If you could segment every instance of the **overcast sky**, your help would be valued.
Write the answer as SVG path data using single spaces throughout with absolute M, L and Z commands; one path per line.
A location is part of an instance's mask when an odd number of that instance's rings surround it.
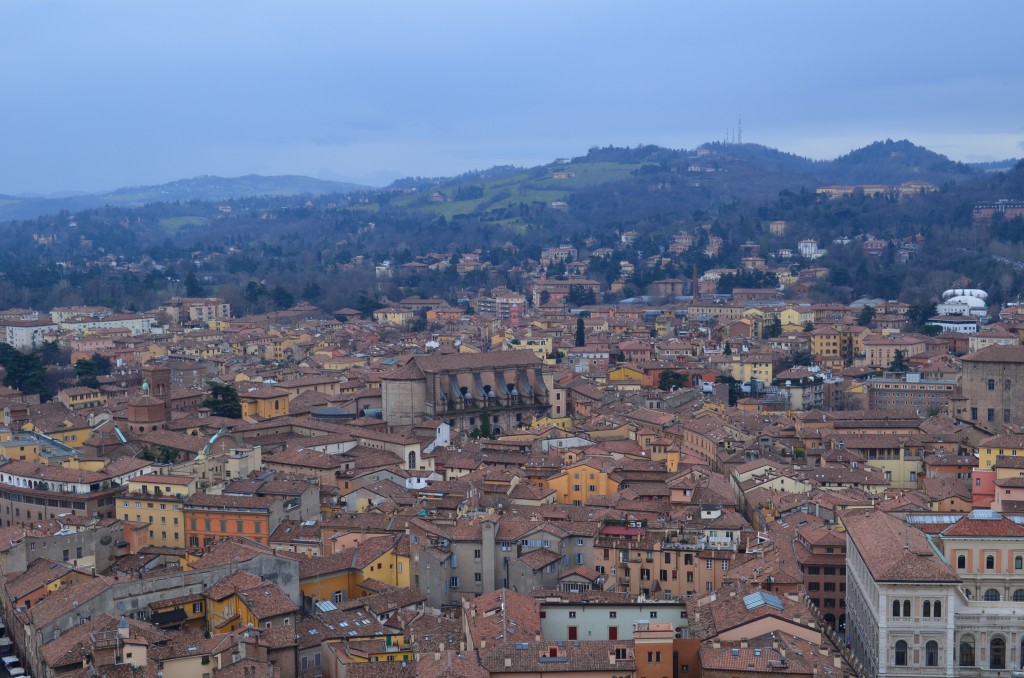
M 500 164 L 531 165 L 586 152 L 591 146 L 653 144 L 684 149 L 724 137 L 742 115 L 743 139 L 816 158 L 831 158 L 881 138 L 908 139 L 956 159 L 970 161 L 1024 157 L 1024 70 L 1020 47 L 1024 2 L 724 1 L 477 0 L 462 2 L 319 0 L 0 0 L 0 193 L 100 190 L 202 175 L 299 174 L 381 185 L 397 177 L 450 175 Z

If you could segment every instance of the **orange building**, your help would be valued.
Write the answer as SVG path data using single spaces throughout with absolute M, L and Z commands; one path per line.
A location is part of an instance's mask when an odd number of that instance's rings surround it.
M 196 494 L 187 500 L 183 508 L 187 544 L 193 547 L 206 545 L 216 540 L 228 537 L 246 537 L 262 544 L 268 544 L 270 536 L 284 518 L 285 511 L 281 500 L 268 497 Z

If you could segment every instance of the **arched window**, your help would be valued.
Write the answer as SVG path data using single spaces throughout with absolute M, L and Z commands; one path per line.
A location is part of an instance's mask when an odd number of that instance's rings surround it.
M 957 569 L 966 569 L 966 555 L 959 555 L 957 558 Z
M 900 640 L 895 644 L 895 665 L 900 666 L 907 666 L 908 645 L 906 641 Z
M 1024 556 L 1019 555 L 1014 558 L 1014 568 L 1018 570 L 1024 569 Z
M 933 617 L 937 618 L 941 618 L 942 605 L 941 601 L 936 600 L 933 604 Z
M 407 465 L 409 470 L 416 470 L 416 455 L 415 451 L 409 451 L 407 459 Z
M 969 635 L 965 635 L 961 637 L 959 645 L 959 666 L 964 667 L 971 667 L 975 665 L 975 640 L 973 636 Z
M 984 592 L 983 600 L 991 602 L 1000 600 L 1000 594 L 998 590 L 994 589 L 989 589 Z
M 903 602 L 903 617 L 911 617 L 911 603 L 908 599 Z
M 1006 646 L 1005 639 L 1000 636 L 995 636 L 990 642 L 989 661 L 990 659 L 990 669 L 1006 669 L 1006 664 L 1005 660 L 1006 656 Z
M 900 601 L 894 600 L 892 604 L 892 617 L 900 617 L 900 609 L 901 611 Z
M 1012 598 L 1014 602 L 1024 602 L 1024 589 L 1016 589 L 1013 593 Z
M 931 602 L 926 600 L 923 604 L 923 612 L 922 616 L 926 618 L 931 617 Z
M 836 620 L 834 614 L 827 614 L 823 617 L 825 621 L 830 627 L 835 628 Z
M 988 555 L 986 557 L 985 564 L 986 570 L 995 570 L 995 559 L 994 555 Z
M 939 648 L 938 643 L 933 640 L 926 643 L 925 660 L 926 658 L 926 666 L 931 667 L 938 667 Z

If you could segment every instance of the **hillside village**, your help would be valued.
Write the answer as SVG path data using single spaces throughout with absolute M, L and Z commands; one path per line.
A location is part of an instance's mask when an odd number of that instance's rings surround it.
M 3 310 L 0 321 L 8 343 L 21 350 L 56 341 L 76 361 L 105 357 L 112 367 L 90 387 L 70 384 L 49 401 L 5 387 L 0 445 L 0 550 L 6 642 L 34 676 L 355 678 L 384 670 L 390 675 L 539 676 L 550 671 L 609 678 L 754 676 L 995 675 L 1021 664 L 1024 642 L 1015 616 L 1024 595 L 1024 415 L 1016 405 L 1024 391 L 1024 324 L 1015 307 L 989 310 L 981 290 L 952 289 L 921 325 L 906 303 L 866 298 L 849 305 L 811 303 L 800 298 L 801 281 L 778 270 L 781 287 L 715 289 L 725 270 L 657 282 L 648 298 L 612 305 L 595 304 L 601 287 L 579 268 L 564 279 L 536 275 L 523 293 L 490 288 L 454 307 L 442 300 L 414 297 L 389 302 L 368 317 L 350 308 L 326 314 L 306 303 L 266 315 L 237 317 L 224 299 L 179 297 L 140 315 L 94 306 Z M 223 416 L 209 397 L 213 389 L 237 393 L 240 417 Z M 565 246 L 544 252 L 547 264 L 579 261 Z

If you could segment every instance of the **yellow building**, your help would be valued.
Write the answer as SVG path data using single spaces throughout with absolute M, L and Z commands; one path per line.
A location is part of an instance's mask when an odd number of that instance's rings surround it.
M 405 326 L 412 322 L 415 315 L 410 309 L 393 308 L 384 308 L 373 312 L 373 318 L 379 323 L 398 326 Z
M 190 476 L 146 474 L 129 480 L 127 492 L 116 499 L 117 505 L 117 517 L 127 521 L 149 523 L 149 543 L 155 546 L 182 548 L 186 547 L 186 531 L 182 510 L 186 499 L 196 491 L 196 479 Z
M 10 459 L 43 463 L 47 463 L 40 455 L 38 442 L 33 438 L 21 433 L 17 433 L 3 428 L 0 432 L 0 454 Z
M 997 459 L 1001 456 L 1015 456 L 1024 457 L 1024 435 L 1014 434 L 1001 434 L 983 439 L 978 445 L 979 470 L 989 470 L 993 468 Z
M 251 627 L 263 629 L 284 626 L 294 626 L 300 607 L 278 586 L 246 571 L 239 570 L 218 582 L 205 591 L 207 631 L 212 634 L 229 632 L 237 629 Z
M 69 417 L 59 421 L 42 423 L 38 424 L 30 421 L 22 426 L 22 430 L 27 431 L 42 433 L 67 446 L 75 449 L 79 449 L 92 432 L 92 428 L 89 424 L 87 419 Z
M 556 493 L 555 502 L 562 504 L 569 504 L 579 506 L 586 505 L 591 495 L 613 495 L 618 491 L 619 483 L 610 478 L 612 464 L 591 459 L 578 462 L 569 466 L 556 475 L 545 481 L 545 486 Z
M 359 585 L 364 579 L 372 578 L 399 587 L 410 587 L 410 566 L 408 537 L 403 534 L 397 537 L 393 535 L 369 537 L 354 545 L 343 549 L 336 553 L 300 561 L 300 589 L 303 597 L 316 601 L 327 600 L 337 603 L 346 600 L 360 597 L 366 593 Z
M 251 387 L 247 388 L 243 386 L 239 389 L 239 397 L 241 401 L 243 418 L 254 418 L 267 419 L 275 417 L 285 416 L 289 415 L 289 403 L 288 392 L 284 390 L 270 387 Z

